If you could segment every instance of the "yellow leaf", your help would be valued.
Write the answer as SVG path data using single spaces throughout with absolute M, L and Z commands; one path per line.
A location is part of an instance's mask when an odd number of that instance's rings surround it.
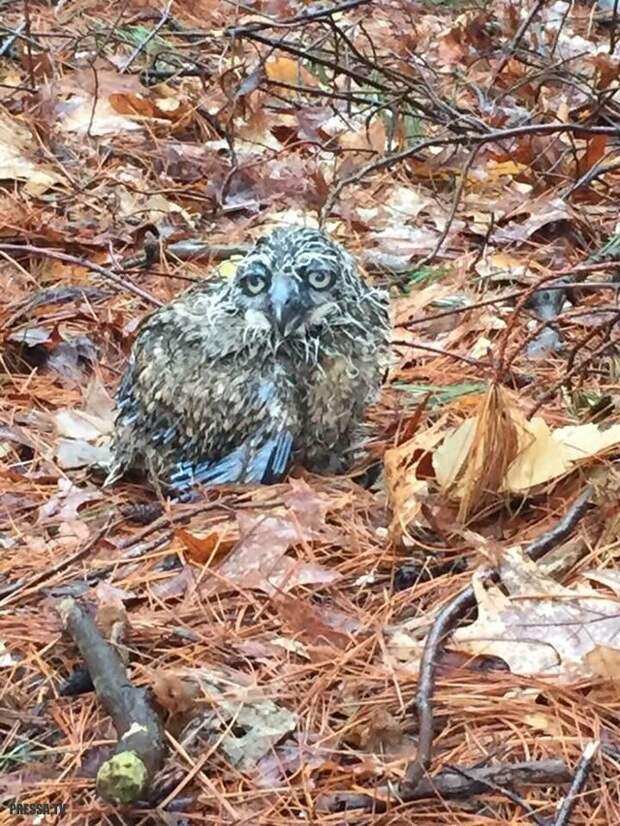
M 620 650 L 602 644 L 598 644 L 591 649 L 585 656 L 586 663 L 593 673 L 614 684 L 616 688 L 620 688 Z
M 294 86 L 301 85 L 316 85 L 316 79 L 302 66 L 295 60 L 289 57 L 279 57 L 272 60 L 268 60 L 265 66 L 265 72 L 268 79 L 273 81 L 290 84 Z
M 232 279 L 235 275 L 241 261 L 243 257 L 239 256 L 228 259 L 219 263 L 217 267 L 217 271 L 221 278 Z
M 433 466 L 438 482 L 445 491 L 454 484 L 469 453 L 474 437 L 477 421 L 475 417 L 466 420 L 446 437 L 441 445 L 433 454 Z
M 556 737 L 560 736 L 562 732 L 561 724 L 557 719 L 541 712 L 524 714 L 523 721 L 532 728 L 546 733 Z
M 339 141 L 342 147 L 348 150 L 358 150 L 373 151 L 379 153 L 384 151 L 386 143 L 386 134 L 384 122 L 380 117 L 375 117 L 368 127 L 358 132 L 346 132 L 340 136 Z
M 570 457 L 562 444 L 557 441 L 544 420 L 540 416 L 529 421 L 523 420 L 519 422 L 520 428 L 519 439 L 521 447 L 520 452 L 509 467 L 505 477 L 503 489 L 516 492 L 524 490 L 562 475 L 571 468 Z
M 562 445 L 569 459 L 573 461 L 590 457 L 612 446 L 620 443 L 620 423 L 603 430 L 599 429 L 597 425 L 590 423 L 582 425 L 560 428 L 553 432 L 553 439 Z
M 510 161 L 498 162 L 495 163 L 490 161 L 487 166 L 487 171 L 490 177 L 511 176 L 515 176 L 520 174 L 528 169 L 527 165 L 508 160 Z

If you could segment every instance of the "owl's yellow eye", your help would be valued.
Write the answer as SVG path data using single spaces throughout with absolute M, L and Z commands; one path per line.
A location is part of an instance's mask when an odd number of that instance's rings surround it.
M 314 270 L 309 272 L 307 279 L 309 285 L 316 290 L 324 290 L 330 287 L 333 282 L 333 275 L 331 272 L 323 270 Z
M 266 289 L 267 285 L 267 281 L 262 275 L 256 274 L 251 274 L 243 279 L 243 287 L 246 293 L 251 296 L 258 295 Z

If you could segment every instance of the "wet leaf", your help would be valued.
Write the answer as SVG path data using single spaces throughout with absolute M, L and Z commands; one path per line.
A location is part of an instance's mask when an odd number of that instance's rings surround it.
M 535 563 L 525 557 L 518 547 L 507 549 L 501 563 L 501 580 L 508 593 L 504 594 L 497 586 L 484 586 L 480 580 L 474 578 L 479 618 L 472 624 L 454 632 L 451 645 L 471 653 L 496 656 L 506 661 L 513 673 L 553 675 L 564 680 L 572 680 L 593 673 L 587 657 L 595 657 L 600 645 L 616 651 L 620 630 L 620 615 L 616 599 L 607 599 L 582 583 L 570 589 L 543 574 Z

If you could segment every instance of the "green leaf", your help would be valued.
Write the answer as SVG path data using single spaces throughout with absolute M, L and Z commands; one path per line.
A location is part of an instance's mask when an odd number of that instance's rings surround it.
M 417 384 L 397 383 L 393 386 L 415 396 L 422 396 L 430 393 L 430 404 L 439 406 L 447 404 L 456 399 L 462 396 L 474 393 L 482 393 L 486 391 L 488 385 L 484 382 L 467 382 L 454 385 L 441 386 L 430 384 Z

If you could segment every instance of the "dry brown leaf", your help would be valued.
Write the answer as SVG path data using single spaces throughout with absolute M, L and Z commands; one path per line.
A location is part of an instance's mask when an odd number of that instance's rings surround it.
M 563 680 L 573 680 L 593 673 L 586 657 L 600 645 L 614 649 L 620 637 L 620 607 L 617 600 L 604 598 L 599 593 L 584 585 L 568 589 L 549 577 L 516 546 L 506 551 L 500 567 L 501 581 L 508 594 L 503 593 L 498 586 L 486 586 L 476 574 L 473 581 L 478 607 L 478 617 L 473 624 L 459 629 L 453 635 L 451 645 L 474 654 L 496 656 L 504 660 L 513 673 L 553 675 Z
M 403 730 L 403 722 L 398 720 L 384 708 L 378 708 L 372 714 L 368 723 L 359 734 L 359 746 L 362 750 L 385 756 L 390 759 L 401 757 L 412 756 L 415 752 L 415 746 L 411 738 L 407 736 Z
M 385 484 L 393 515 L 389 533 L 397 543 L 402 536 L 409 536 L 410 527 L 414 524 L 429 490 L 429 479 L 435 478 L 431 462 L 432 450 L 443 440 L 445 420 L 441 419 L 430 428 L 418 433 L 401 445 L 387 450 L 384 457 Z
M 126 131 L 140 131 L 143 127 L 140 122 L 118 113 L 113 107 L 108 97 L 100 97 L 96 99 L 92 96 L 86 94 L 73 97 L 59 109 L 58 124 L 63 131 L 86 135 L 99 136 L 109 134 L 116 134 Z
M 289 57 L 281 56 L 268 59 L 265 65 L 265 72 L 268 79 L 274 81 L 288 84 L 294 86 L 302 85 L 307 86 L 318 86 L 316 78 L 304 67 L 296 60 Z
M 519 437 L 512 397 L 500 385 L 492 384 L 483 399 L 479 415 L 473 419 L 467 420 L 452 434 L 445 439 L 443 445 L 433 454 L 433 466 L 445 492 L 460 497 L 459 518 L 463 522 L 476 510 L 488 502 L 500 489 L 507 470 L 517 454 L 519 447 Z
M 287 595 L 278 595 L 275 601 L 278 612 L 284 624 L 293 631 L 297 639 L 301 640 L 311 649 L 333 647 L 343 651 L 351 642 L 350 636 L 334 628 L 323 614 L 319 606 L 293 598 Z
M 530 727 L 537 730 L 558 738 L 562 735 L 563 729 L 561 721 L 556 718 L 542 712 L 536 712 L 523 715 L 523 722 Z
M 183 542 L 188 552 L 187 556 L 193 561 L 199 564 L 212 563 L 219 560 L 222 556 L 228 553 L 234 545 L 235 537 L 225 530 L 215 529 L 203 536 L 197 536 L 184 529 L 178 529 L 176 532 L 177 537 Z
M 62 477 L 57 481 L 58 492 L 39 508 L 38 522 L 60 522 L 78 520 L 78 509 L 87 502 L 103 499 L 103 493 L 95 488 L 78 488 L 68 478 Z
M 173 715 L 186 713 L 194 707 L 199 693 L 199 689 L 196 683 L 184 680 L 174 674 L 159 669 L 154 675 L 152 687 L 153 694 L 160 707 Z
M 271 594 L 281 591 L 287 591 L 300 584 L 322 583 L 327 584 L 335 581 L 341 577 L 338 573 L 318 564 L 295 559 L 286 555 L 287 549 L 314 535 L 285 517 L 257 515 L 239 512 L 237 516 L 241 538 L 236 546 L 218 570 L 219 575 L 225 581 L 236 584 L 240 587 L 261 590 Z
M 604 645 L 596 645 L 586 654 L 585 659 L 587 665 L 592 673 L 602 678 L 614 686 L 616 694 L 620 694 L 620 649 L 611 647 Z
M 124 637 L 124 633 L 127 621 L 127 612 L 123 601 L 131 598 L 131 594 L 104 582 L 99 582 L 95 590 L 96 597 L 98 602 L 96 616 L 97 624 L 106 638 L 113 638 L 117 643 L 120 637 Z
M 586 460 L 620 444 L 620 425 L 613 425 L 604 429 L 592 423 L 551 430 L 541 416 L 527 420 L 508 396 L 501 406 L 494 409 L 485 406 L 485 418 L 474 417 L 466 420 L 448 434 L 433 454 L 433 467 L 438 481 L 444 491 L 466 502 L 467 492 L 473 490 L 477 497 L 505 491 L 520 492 L 557 478 L 572 470 L 576 462 Z M 475 498 L 461 507 L 462 515 L 475 505 Z
M 356 132 L 352 131 L 345 132 L 339 136 L 339 142 L 342 148 L 350 152 L 358 152 L 363 153 L 363 157 L 368 157 L 368 152 L 379 153 L 384 151 L 386 142 L 386 133 L 384 121 L 379 117 L 375 117 L 368 127 Z
M 0 111 L 0 180 L 13 180 L 26 181 L 25 190 L 32 195 L 41 195 L 62 179 L 57 172 L 43 164 L 36 162 L 29 157 L 34 146 L 34 142 L 29 130 L 18 121 L 15 117 L 11 117 Z

